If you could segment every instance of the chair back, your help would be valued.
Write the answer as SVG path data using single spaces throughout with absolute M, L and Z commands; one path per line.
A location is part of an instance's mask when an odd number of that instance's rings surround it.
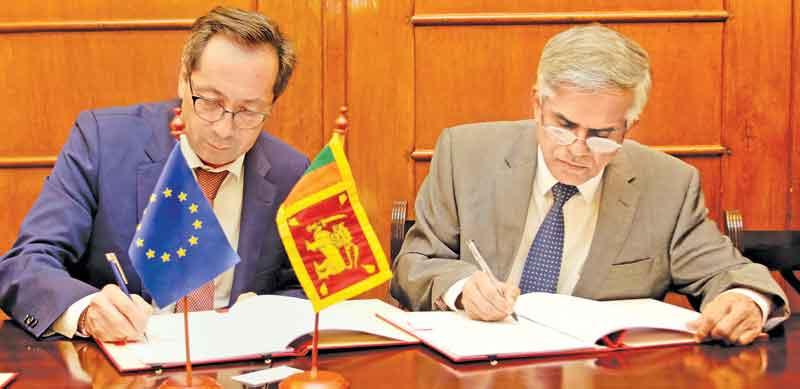
M 393 203 L 391 214 L 390 237 L 390 255 L 392 263 L 394 263 L 402 245 L 406 234 L 415 221 L 407 219 L 407 202 L 404 200 L 398 200 Z

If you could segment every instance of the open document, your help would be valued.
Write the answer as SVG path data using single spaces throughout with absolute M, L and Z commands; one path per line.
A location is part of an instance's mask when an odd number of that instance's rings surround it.
M 692 331 L 687 328 L 687 323 L 699 317 L 699 313 L 652 299 L 597 301 L 566 295 L 543 293 L 530 293 L 519 297 L 515 305 L 518 322 L 510 318 L 497 322 L 471 321 L 464 312 L 391 312 L 379 315 L 384 319 L 416 337 L 425 344 L 437 350 L 454 361 L 460 361 L 597 352 L 618 349 L 695 343 Z
M 314 312 L 309 300 L 275 295 L 260 295 L 235 304 L 228 312 L 205 311 L 189 313 L 191 359 L 194 364 L 199 364 L 274 357 L 303 355 L 308 351 L 314 324 Z M 391 315 L 403 312 L 381 300 L 346 300 L 320 312 L 320 349 L 347 348 L 398 345 L 418 343 L 417 339 L 380 319 L 375 315 Z M 99 344 L 119 371 L 130 371 L 182 365 L 185 361 L 184 330 L 183 314 L 155 315 L 149 319 L 146 341 L 128 343 L 123 345 L 107 342 Z

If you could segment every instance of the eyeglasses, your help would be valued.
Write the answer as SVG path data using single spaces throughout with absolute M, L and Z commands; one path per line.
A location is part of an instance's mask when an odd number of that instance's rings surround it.
M 615 151 L 622 147 L 620 144 L 613 140 L 606 138 L 596 136 L 592 136 L 585 139 L 578 138 L 572 131 L 563 128 L 547 125 L 543 126 L 546 133 L 557 143 L 564 146 L 570 145 L 578 140 L 582 140 L 593 153 L 610 153 Z
M 189 83 L 194 112 L 200 118 L 209 123 L 214 123 L 222 119 L 226 113 L 230 113 L 234 127 L 241 129 L 252 129 L 261 125 L 269 115 L 269 112 L 259 112 L 244 109 L 236 112 L 226 109 L 220 101 L 210 99 L 200 96 L 194 94 L 191 77 L 188 78 Z
M 548 135 L 559 145 L 566 146 L 570 145 L 579 140 L 583 141 L 592 153 L 610 153 L 615 151 L 622 147 L 619 143 L 611 139 L 597 136 L 591 136 L 584 139 L 578 138 L 573 131 L 559 127 L 550 125 L 544 125 L 543 120 L 544 112 L 544 100 L 541 100 L 540 105 L 541 108 L 539 121 Z

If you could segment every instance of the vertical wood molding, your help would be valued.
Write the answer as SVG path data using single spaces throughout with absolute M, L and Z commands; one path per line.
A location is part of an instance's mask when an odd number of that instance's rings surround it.
M 323 0 L 322 5 L 323 24 L 322 33 L 323 82 L 322 83 L 323 111 L 322 131 L 324 139 L 329 139 L 332 134 L 334 123 L 339 113 L 339 108 L 343 105 L 347 105 L 347 86 L 348 74 L 347 51 L 347 38 L 348 8 L 345 0 Z M 346 149 L 349 142 L 345 142 Z
M 414 193 L 413 180 L 413 163 L 406 157 L 413 144 L 413 127 L 414 105 L 414 61 L 413 28 L 408 21 L 413 14 L 414 6 L 413 0 L 367 1 L 349 0 L 347 11 L 346 45 L 347 61 L 347 102 L 350 108 L 349 157 L 354 176 L 358 183 L 359 195 L 385 250 L 389 248 L 390 214 L 393 200 L 412 198 Z M 375 296 L 385 296 L 387 285 L 368 293 Z
M 791 168 L 786 146 L 790 118 L 781 111 L 790 109 L 790 70 L 791 5 L 782 0 L 768 0 L 757 2 L 746 0 L 728 0 L 726 4 L 729 13 L 740 16 L 732 18 L 725 24 L 723 50 L 725 58 L 723 69 L 723 94 L 724 98 L 722 142 L 731 149 L 732 153 L 726 160 L 722 174 L 722 209 L 740 209 L 749 229 L 782 229 L 786 227 L 786 215 L 789 209 L 787 198 L 789 182 L 785 171 Z M 769 148 L 781 150 L 785 152 L 770 152 Z
M 789 142 L 789 167 L 788 171 L 790 187 L 787 215 L 787 224 L 789 229 L 800 229 L 800 156 L 800 127 L 800 109 L 797 105 L 800 97 L 800 85 L 796 85 L 800 80 L 800 45 L 800 1 L 794 0 L 792 11 L 791 57 L 790 76 L 791 93 L 790 97 L 788 138 Z

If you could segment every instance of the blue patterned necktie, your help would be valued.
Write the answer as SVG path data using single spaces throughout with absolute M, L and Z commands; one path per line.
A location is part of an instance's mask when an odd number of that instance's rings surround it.
M 557 183 L 552 188 L 554 203 L 540 226 L 527 256 L 519 286 L 522 293 L 537 292 L 555 293 L 557 287 L 560 271 L 562 257 L 564 236 L 564 227 L 563 204 L 579 191 L 575 186 Z

